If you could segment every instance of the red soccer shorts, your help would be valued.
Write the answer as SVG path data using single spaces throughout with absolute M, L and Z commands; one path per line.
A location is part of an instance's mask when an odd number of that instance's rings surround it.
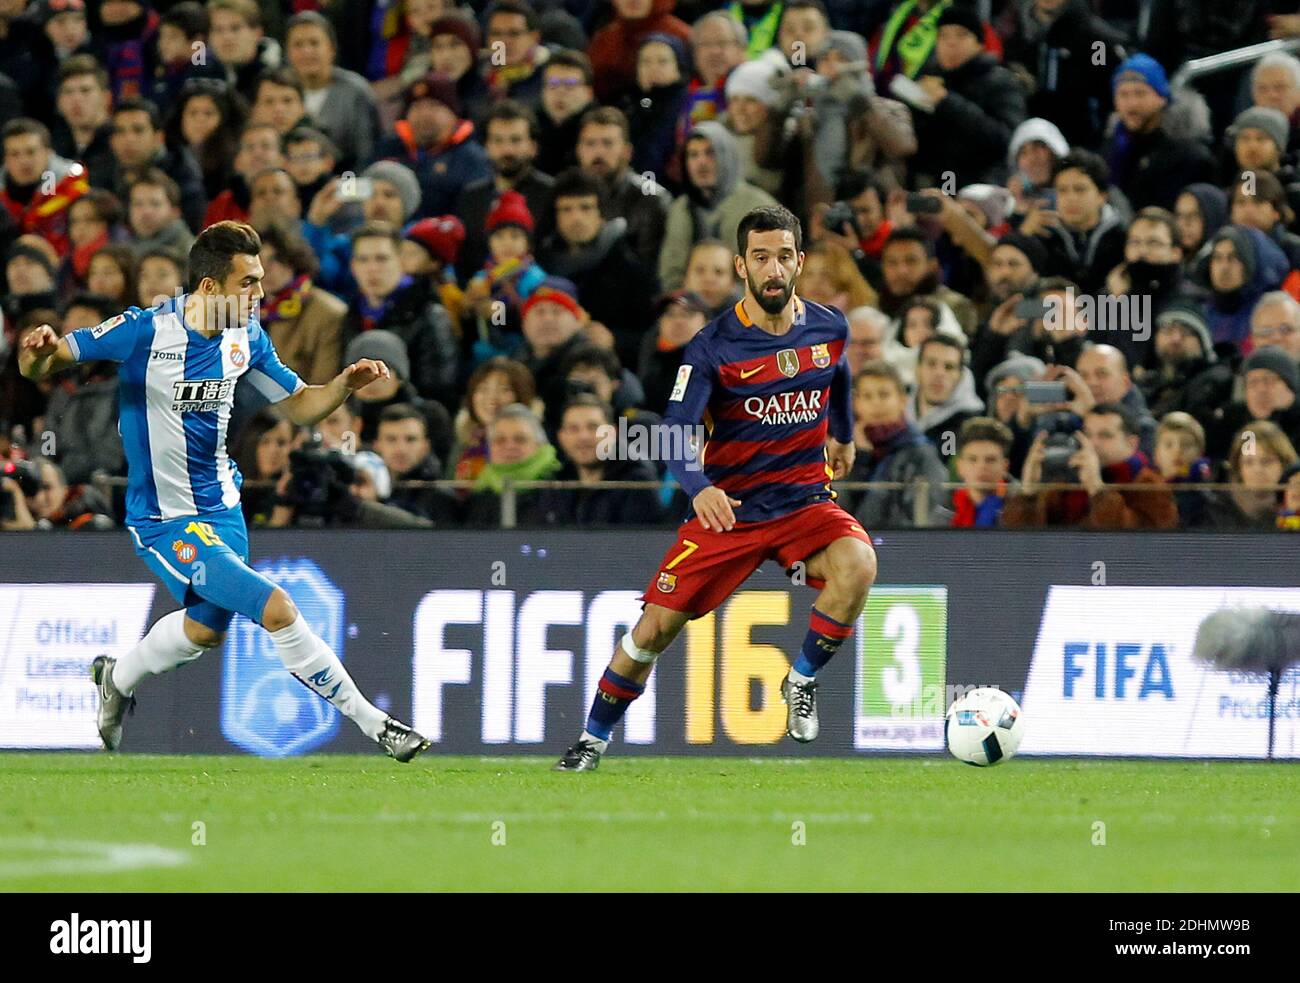
M 667 552 L 654 579 L 642 596 L 643 602 L 698 616 L 711 612 L 738 588 L 765 560 L 774 560 L 787 570 L 845 536 L 872 543 L 869 535 L 855 518 L 832 501 L 811 504 L 785 516 L 758 522 L 737 522 L 732 530 L 723 532 L 705 530 L 696 516 L 681 526 L 676 544 Z M 806 584 L 818 590 L 825 585 L 823 581 L 809 577 Z

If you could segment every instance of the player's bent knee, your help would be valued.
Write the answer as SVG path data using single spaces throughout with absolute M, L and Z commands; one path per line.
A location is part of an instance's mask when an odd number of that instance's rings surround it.
M 834 551 L 829 579 L 839 588 L 855 593 L 866 593 L 874 583 L 877 572 L 877 562 L 875 552 L 871 546 L 859 540 L 851 539 L 842 541 L 842 547 Z
M 689 619 L 687 614 L 648 604 L 641 618 L 631 634 L 634 642 L 640 648 L 658 653 L 663 651 L 676 637 Z
M 298 611 L 287 593 L 282 588 L 276 588 L 269 598 L 263 611 L 262 624 L 268 631 L 278 631 L 291 625 L 298 618 Z
M 186 637 L 194 644 L 203 648 L 213 648 L 221 645 L 225 638 L 225 632 L 213 629 L 187 616 L 184 622 L 184 629 Z

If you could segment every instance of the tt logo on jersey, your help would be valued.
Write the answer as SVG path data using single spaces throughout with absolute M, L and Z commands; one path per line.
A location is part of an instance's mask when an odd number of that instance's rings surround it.
M 174 392 L 172 410 L 182 412 L 208 412 L 216 410 L 228 400 L 236 381 L 232 379 L 206 379 L 193 381 L 182 380 L 173 383 Z
M 747 398 L 743 405 L 745 412 L 763 424 L 771 426 L 813 422 L 819 417 L 822 409 L 822 391 L 801 390 L 801 391 L 779 393 L 766 397 L 755 396 Z

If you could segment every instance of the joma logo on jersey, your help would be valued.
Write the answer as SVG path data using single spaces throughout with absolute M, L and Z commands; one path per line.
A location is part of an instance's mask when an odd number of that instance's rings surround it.
M 229 398 L 236 380 L 216 379 L 191 381 L 183 380 L 173 382 L 173 410 L 184 412 L 189 411 L 207 411 L 214 410 Z
M 748 397 L 743 404 L 746 413 L 766 425 L 782 425 L 811 422 L 817 419 L 822 409 L 822 391 L 802 391 L 778 393 L 768 397 Z

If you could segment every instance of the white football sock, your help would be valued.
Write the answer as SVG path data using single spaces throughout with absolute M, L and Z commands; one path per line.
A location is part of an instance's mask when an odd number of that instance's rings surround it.
M 141 681 L 148 675 L 159 675 L 197 659 L 205 650 L 190 640 L 184 632 L 185 610 L 178 610 L 161 618 L 134 648 L 117 660 L 112 670 L 111 679 L 116 688 L 125 695 L 130 696 Z
M 595 744 L 602 753 L 606 750 L 609 744 L 609 740 L 597 737 L 584 729 L 580 738 L 580 740 Z
M 789 672 L 789 677 L 792 683 L 806 684 L 814 681 L 814 677 L 804 675 L 792 667 Z
M 388 715 L 365 699 L 337 656 L 324 641 L 314 634 L 300 614 L 291 625 L 270 633 L 280 657 L 287 669 L 312 690 L 354 721 L 367 736 L 377 740 L 382 732 Z

